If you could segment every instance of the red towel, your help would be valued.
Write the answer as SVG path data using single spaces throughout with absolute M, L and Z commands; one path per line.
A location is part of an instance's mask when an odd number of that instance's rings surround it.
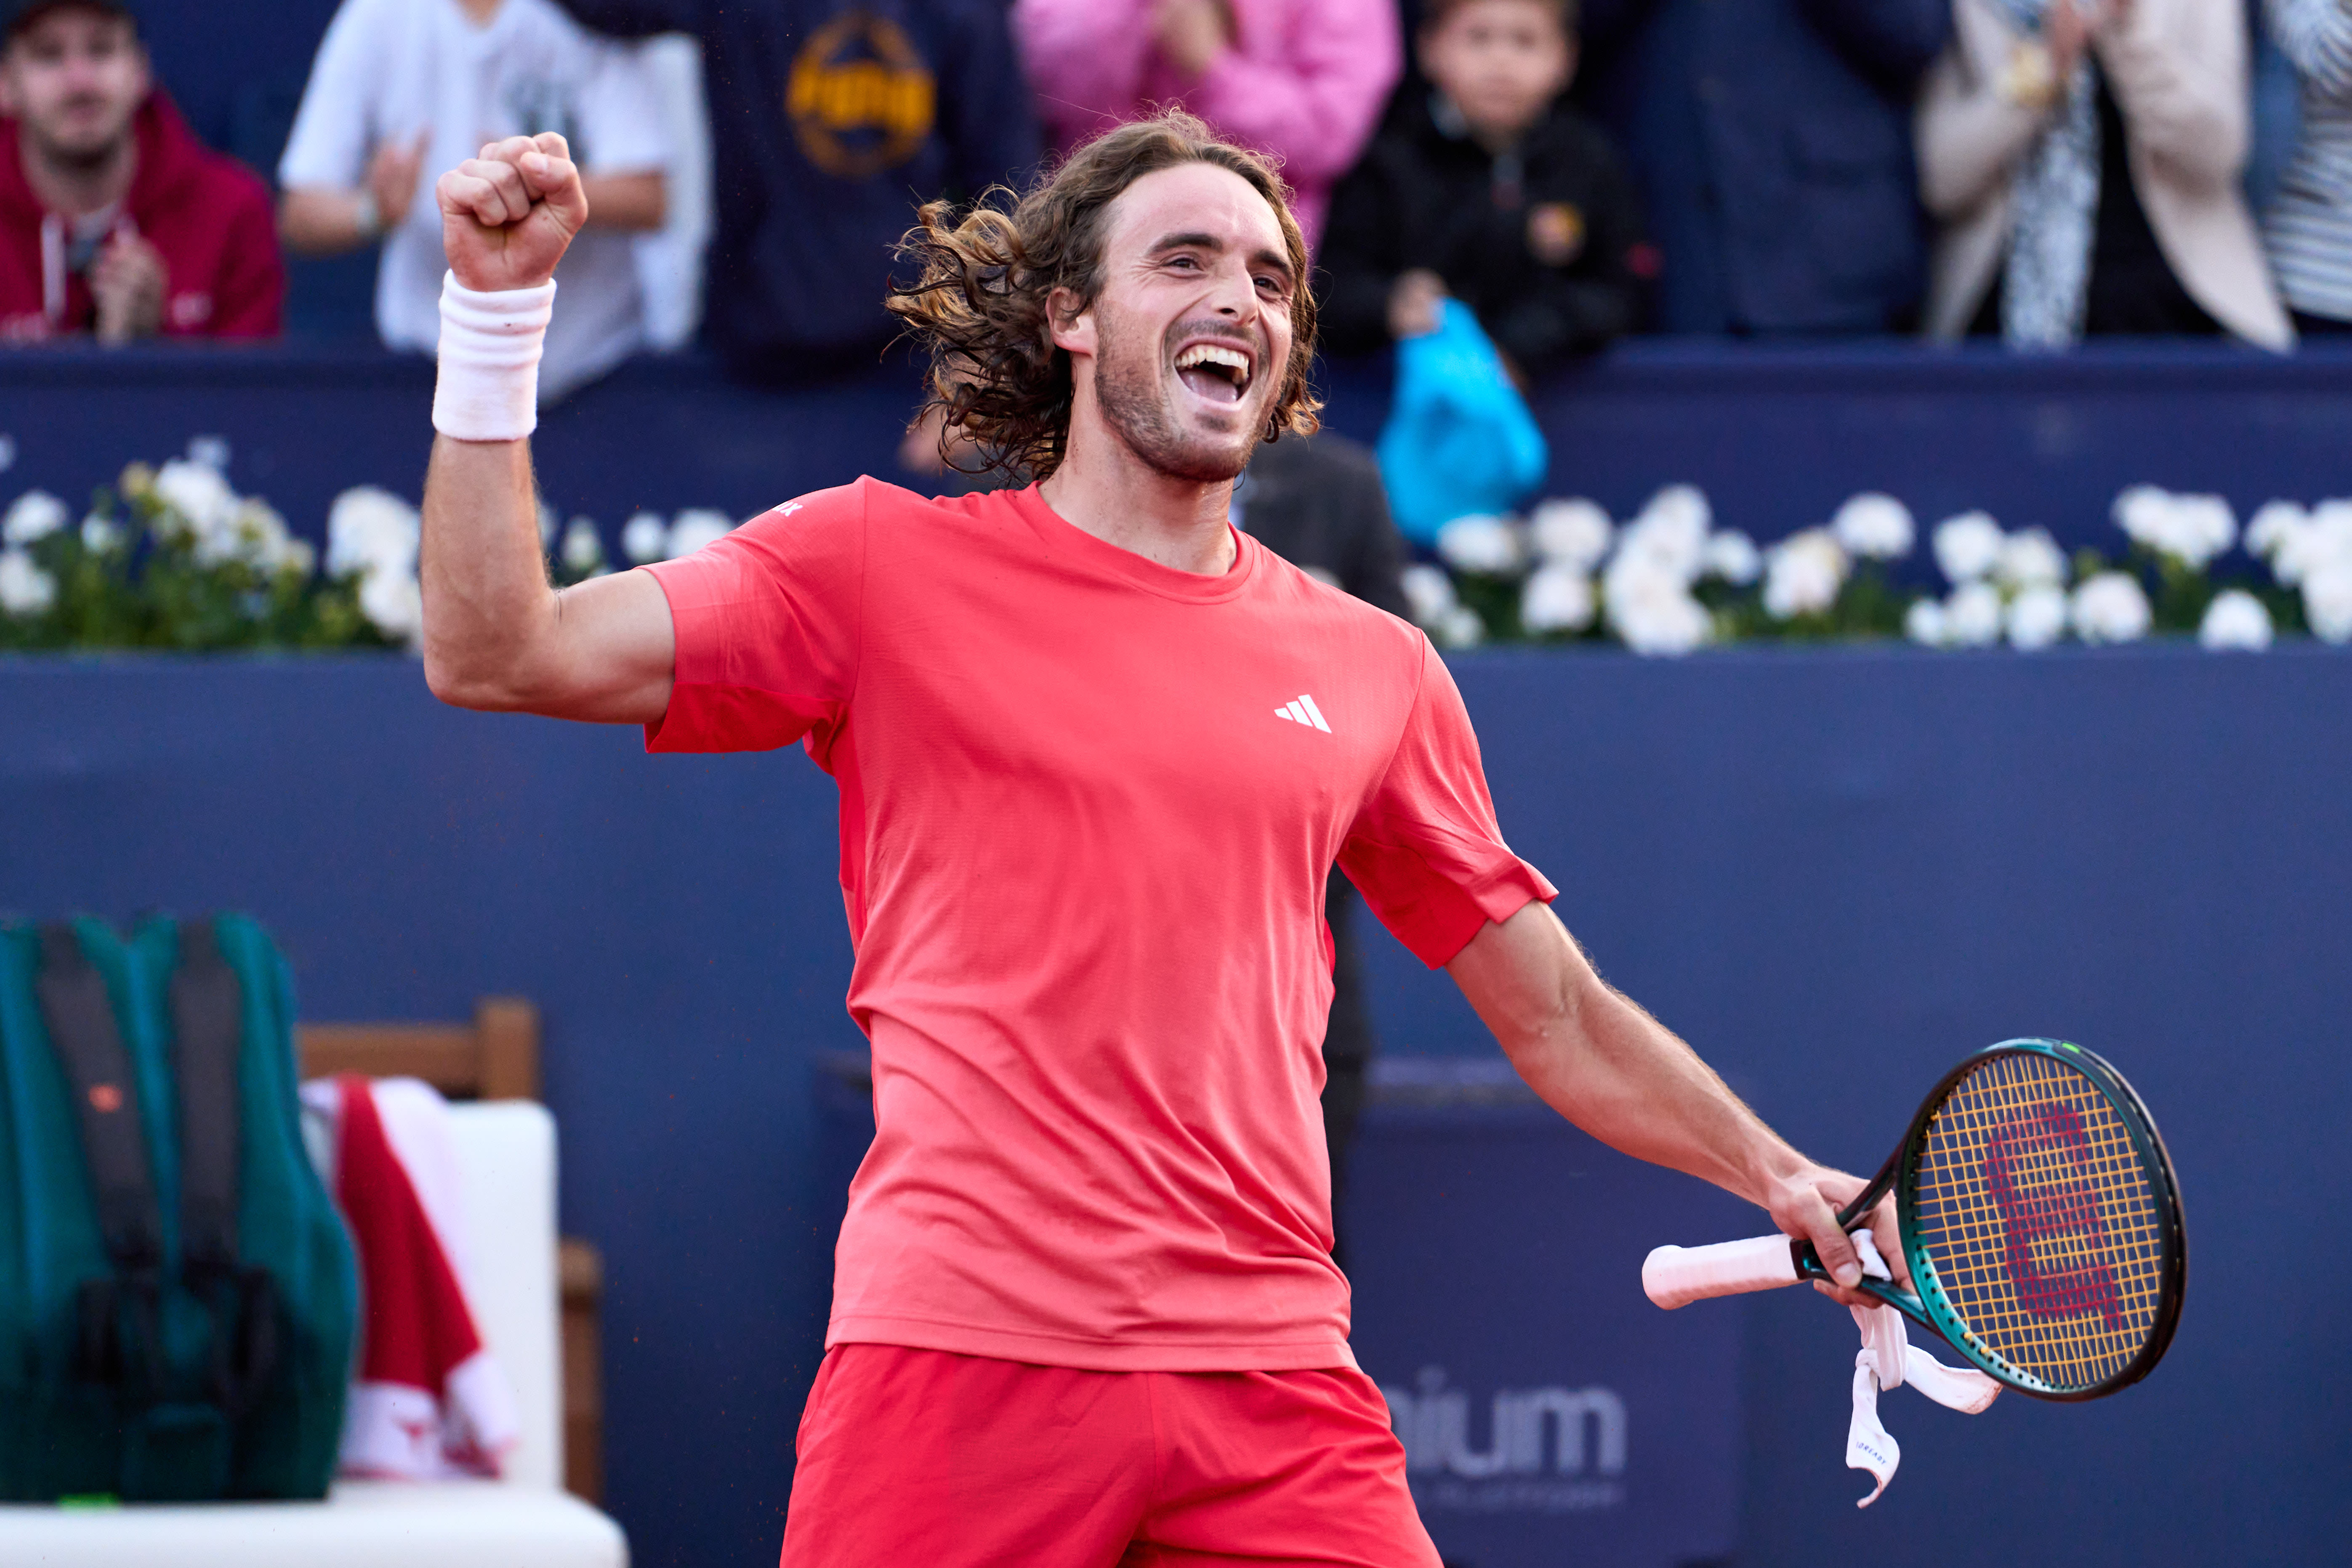
M 415 1080 L 370 1081 L 348 1075 L 332 1085 L 339 1123 L 335 1183 L 338 1198 L 358 1247 L 364 1308 L 362 1352 L 347 1412 L 340 1467 L 344 1474 L 413 1479 L 498 1474 L 499 1460 L 519 1436 L 511 1394 L 481 1341 L 461 1279 L 462 1225 L 455 1212 L 457 1175 L 446 1105 L 429 1087 Z

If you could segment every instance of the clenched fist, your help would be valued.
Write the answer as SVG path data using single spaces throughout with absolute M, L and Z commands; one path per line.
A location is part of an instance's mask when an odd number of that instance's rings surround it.
M 549 132 L 534 137 L 512 137 L 485 146 L 478 155 L 439 177 L 436 195 L 444 222 L 445 247 L 451 268 L 461 286 L 484 292 L 530 288 L 549 280 L 572 240 L 587 220 L 588 206 L 580 174 L 562 135 Z

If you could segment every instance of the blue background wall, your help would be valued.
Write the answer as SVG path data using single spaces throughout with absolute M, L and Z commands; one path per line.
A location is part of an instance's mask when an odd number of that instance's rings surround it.
M 2303 647 L 2251 658 L 2150 647 L 2027 657 L 1874 651 L 1718 654 L 1665 665 L 1611 655 L 1475 657 L 1458 664 L 1507 832 L 1564 889 L 1559 908 L 1609 975 L 1691 1037 L 1801 1147 L 1857 1169 L 1873 1169 L 1934 1074 L 1969 1047 L 2021 1032 L 2065 1035 L 2109 1053 L 2135 1077 L 2171 1139 L 2195 1231 L 2189 1313 L 2159 1374 L 2109 1404 L 2059 1409 L 2011 1398 L 1971 1422 L 1907 1399 L 1887 1414 L 1908 1455 L 1896 1487 L 1866 1515 L 1837 1458 L 1854 1337 L 1845 1316 L 1799 1292 L 1717 1310 L 1747 1313 L 1742 1561 L 1772 1565 L 1930 1541 L 1938 1564 L 1994 1568 L 2096 1556 L 2159 1563 L 2333 1563 L 2352 1524 L 2352 1448 L 2335 1403 L 2351 1298 L 2332 1162 L 2352 1100 L 2344 1037 L 2352 1010 L 2352 656 Z M 251 907 L 284 937 L 312 1017 L 457 1016 L 483 992 L 521 991 L 547 1008 L 549 1094 L 564 1131 L 564 1222 L 607 1249 L 612 1503 L 648 1565 L 766 1562 L 782 1524 L 791 1431 L 814 1353 L 827 1208 L 811 1097 L 811 1053 L 858 1043 L 839 1003 L 849 959 L 835 889 L 832 788 L 799 757 L 644 758 L 630 732 L 457 713 L 431 703 L 411 662 L 394 659 L 13 661 L 0 666 L 0 908 Z M 1490 1052 L 1450 987 L 1372 933 L 1377 1016 L 1391 1052 Z M 1572 1194 L 1529 1191 L 1520 1213 L 1472 1212 L 1497 1271 Z

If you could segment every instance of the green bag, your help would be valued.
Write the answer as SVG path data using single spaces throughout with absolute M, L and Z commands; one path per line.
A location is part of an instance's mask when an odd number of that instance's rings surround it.
M 354 1342 L 358 1280 L 350 1237 L 305 1151 L 297 1097 L 289 973 L 267 934 L 250 919 L 227 914 L 210 921 L 144 920 L 126 938 L 91 918 L 39 926 L 0 924 L 0 1501 L 33 1502 L 98 1494 L 141 1501 L 323 1498 L 335 1468 Z

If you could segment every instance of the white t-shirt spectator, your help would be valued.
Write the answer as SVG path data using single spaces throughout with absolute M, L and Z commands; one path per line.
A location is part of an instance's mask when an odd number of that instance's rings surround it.
M 358 188 L 378 147 L 429 138 L 419 188 L 401 226 L 384 237 L 374 305 L 380 332 L 387 346 L 435 353 L 439 334 L 438 299 L 446 265 L 433 181 L 495 139 L 554 131 L 565 135 L 583 171 L 595 175 L 667 171 L 672 161 L 668 135 L 650 73 L 637 47 L 589 35 L 549 0 L 505 0 L 488 25 L 477 26 L 455 0 L 344 0 L 320 46 L 278 174 L 282 187 Z M 631 234 L 592 228 L 577 237 L 558 270 L 559 294 L 541 372 L 541 400 L 550 401 L 606 372 L 646 342 L 648 310 Z

